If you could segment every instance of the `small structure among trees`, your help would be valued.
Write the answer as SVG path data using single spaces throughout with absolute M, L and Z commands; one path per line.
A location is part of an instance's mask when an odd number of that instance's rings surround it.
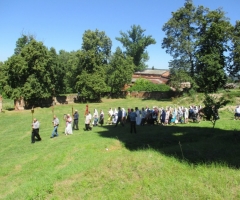
M 137 79 L 142 78 L 146 79 L 152 82 L 152 83 L 159 84 L 166 84 L 169 80 L 169 74 L 170 76 L 169 70 L 165 69 L 148 69 L 144 70 L 135 72 L 134 73 L 132 76 L 132 83 L 136 82 Z

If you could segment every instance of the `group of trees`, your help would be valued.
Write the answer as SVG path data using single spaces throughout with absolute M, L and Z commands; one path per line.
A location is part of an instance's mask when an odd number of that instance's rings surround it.
M 192 0 L 186 0 L 186 1 L 183 7 L 172 13 L 172 17 L 168 22 L 164 24 L 163 29 L 166 35 L 163 39 L 162 46 L 173 58 L 169 65 L 171 77 L 170 78 L 170 84 L 177 87 L 180 82 L 190 81 L 195 88 L 203 92 L 213 92 L 225 85 L 227 78 L 226 72 L 233 76 L 239 76 L 240 64 L 240 21 L 236 22 L 235 26 L 232 26 L 222 9 L 218 9 L 212 11 L 202 6 L 195 7 Z
M 93 99 L 100 99 L 102 94 L 108 92 L 112 94 L 119 93 L 125 84 L 130 82 L 134 71 L 144 70 L 147 67 L 146 62 L 149 58 L 146 48 L 157 42 L 152 37 L 144 35 L 145 30 L 139 26 L 133 25 L 130 30 L 125 33 L 120 31 L 120 37 L 115 38 L 123 44 L 123 50 L 119 47 L 112 53 L 112 41 L 103 31 L 95 30 L 96 31 L 88 30 L 83 34 L 81 48 L 76 51 L 68 52 L 62 49 L 57 53 L 53 47 L 49 49 L 41 42 L 37 41 L 32 35 L 23 35 L 17 40 L 14 54 L 8 60 L 3 63 L 0 62 L 0 92 L 9 98 L 16 99 L 23 96 L 26 100 L 31 99 L 45 98 L 62 94 L 79 92 L 82 97 Z M 172 13 L 172 17 L 164 25 L 162 29 L 166 35 L 163 39 L 162 48 L 174 58 L 169 62 L 170 74 L 170 85 L 176 88 L 183 82 L 189 81 L 194 89 L 204 92 L 213 92 L 225 85 L 227 78 L 227 72 L 233 76 L 239 75 L 240 67 L 240 20 L 233 26 L 226 17 L 223 9 L 211 10 L 202 6 L 195 7 L 192 0 L 186 0 L 183 7 Z
M 116 48 L 115 52 L 111 53 L 112 41 L 103 31 L 95 30 L 96 31 L 89 30 L 85 31 L 82 38 L 82 48 L 76 51 L 68 52 L 61 49 L 58 54 L 52 46 L 49 50 L 42 42 L 37 41 L 32 35 L 23 35 L 17 40 L 14 54 L 5 62 L 0 64 L 0 87 L 5 96 L 12 99 L 17 99 L 22 96 L 26 100 L 32 100 L 42 98 L 46 98 L 60 94 L 73 93 L 79 92 L 81 97 L 92 99 L 100 99 L 102 94 L 107 92 L 113 94 L 119 93 L 127 82 L 130 84 L 133 72 L 142 69 L 146 67 L 145 63 L 148 59 L 148 55 L 146 49 L 149 45 L 157 43 L 152 37 L 143 35 L 145 31 L 140 26 L 132 25 L 131 30 L 126 33 L 121 32 L 121 37 L 115 38 L 123 43 L 124 51 L 119 47 Z

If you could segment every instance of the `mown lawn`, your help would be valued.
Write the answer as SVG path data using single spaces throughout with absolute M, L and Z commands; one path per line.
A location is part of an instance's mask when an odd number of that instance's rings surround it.
M 1 139 L 0 158 L 1 167 L 0 174 L 0 199 L 112 199 L 192 199 L 240 199 L 240 120 L 233 120 L 233 110 L 226 108 L 220 111 L 220 118 L 213 130 L 211 122 L 205 121 L 199 123 L 179 124 L 175 126 L 151 126 L 137 127 L 137 134 L 129 134 L 129 124 L 115 128 L 109 124 L 102 127 L 94 127 L 92 131 L 84 132 L 84 113 L 86 104 L 54 106 L 54 113 L 59 117 L 61 124 L 59 128 L 60 136 L 51 140 L 53 108 L 35 108 L 34 116 L 41 122 L 40 134 L 43 140 L 32 145 L 30 141 L 32 115 L 30 110 L 20 111 L 6 111 L 0 114 Z M 103 109 L 106 115 L 110 107 L 114 108 L 120 106 L 125 108 L 132 107 L 172 106 L 176 104 L 169 101 L 159 101 L 135 99 L 104 99 L 102 103 L 92 103 L 88 104 L 91 112 L 95 108 L 99 110 Z M 80 112 L 80 130 L 74 132 L 70 137 L 63 134 L 64 128 L 63 115 L 71 112 L 76 109 Z

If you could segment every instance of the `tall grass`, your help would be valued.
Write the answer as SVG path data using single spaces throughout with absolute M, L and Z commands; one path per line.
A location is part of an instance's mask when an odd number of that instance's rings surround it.
M 30 140 L 32 115 L 30 110 L 20 111 L 8 111 L 0 114 L 1 139 L 0 158 L 1 167 L 0 174 L 0 199 L 125 199 L 228 199 L 240 199 L 240 173 L 238 169 L 240 165 L 240 140 L 239 121 L 233 119 L 233 111 L 226 109 L 220 111 L 220 118 L 213 130 L 211 122 L 205 121 L 199 123 L 179 124 L 175 126 L 137 126 L 137 134 L 130 134 L 129 125 L 115 127 L 108 125 L 101 127 L 93 127 L 92 131 L 84 131 L 84 113 L 86 104 L 54 106 L 54 112 L 59 118 L 61 123 L 59 128 L 60 136 L 51 140 L 53 108 L 36 108 L 33 116 L 41 122 L 40 133 L 42 141 L 31 145 Z M 114 108 L 119 106 L 127 108 L 132 107 L 158 106 L 165 107 L 174 104 L 169 101 L 161 102 L 157 101 L 134 99 L 104 99 L 102 103 L 94 103 L 88 104 L 91 112 L 95 108 L 99 110 L 103 109 L 106 115 L 109 108 Z M 80 114 L 80 130 L 75 132 L 70 136 L 63 135 L 64 127 L 63 114 L 71 113 L 72 108 L 78 110 Z

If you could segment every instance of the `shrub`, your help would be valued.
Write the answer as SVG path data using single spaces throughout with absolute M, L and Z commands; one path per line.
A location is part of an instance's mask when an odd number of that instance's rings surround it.
M 171 90 L 169 86 L 164 84 L 155 84 L 146 79 L 141 78 L 136 81 L 136 82 L 132 87 L 127 89 L 127 91 L 131 91 L 129 92 L 136 91 L 142 91 L 153 92 L 157 91 L 162 92 L 166 92 Z

